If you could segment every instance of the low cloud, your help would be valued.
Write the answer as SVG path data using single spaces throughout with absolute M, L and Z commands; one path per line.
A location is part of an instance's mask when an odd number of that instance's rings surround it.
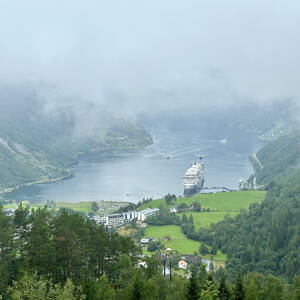
M 109 113 L 132 118 L 141 113 L 153 113 L 165 111 L 178 112 L 187 112 L 205 107 L 234 105 L 247 102 L 264 103 L 280 99 L 293 99 L 297 102 L 299 98 L 300 37 L 298 33 L 300 5 L 299 1 L 248 0 L 206 1 L 190 0 L 184 1 L 170 0 L 93 1 L 66 0 L 58 1 L 46 0 L 42 1 L 34 0 L 23 1 L 5 0 L 0 2 L 0 81 L 5 83 L 31 86 L 37 95 L 47 103 L 45 109 L 49 111 L 61 106 L 70 106 L 76 109 L 80 118 L 84 118 L 86 110 L 95 112 L 95 119 L 101 112 L 103 117 Z

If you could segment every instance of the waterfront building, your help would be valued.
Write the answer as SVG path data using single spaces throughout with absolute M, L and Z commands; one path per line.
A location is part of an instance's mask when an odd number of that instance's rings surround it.
M 101 220 L 100 223 L 105 225 L 106 226 L 112 227 L 116 227 L 124 225 L 124 222 L 123 215 L 119 213 L 115 213 L 117 214 L 111 214 L 102 216 L 100 219 Z
M 150 209 L 152 208 L 147 208 L 147 209 L 140 211 L 137 212 L 137 220 L 142 221 L 143 221 L 148 217 L 155 215 L 159 212 L 159 209 L 158 208 Z

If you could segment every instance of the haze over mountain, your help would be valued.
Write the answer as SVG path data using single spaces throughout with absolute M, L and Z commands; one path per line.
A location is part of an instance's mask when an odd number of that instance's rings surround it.
M 142 126 L 134 122 L 116 118 L 112 115 L 106 115 L 103 111 L 99 112 L 95 107 L 81 104 L 81 113 L 72 106 L 68 106 L 51 108 L 46 106 L 31 89 L 20 87 L 19 89 L 9 88 L 0 88 L 0 109 L 1 113 L 0 124 L 0 166 L 1 172 L 0 189 L 11 187 L 21 184 L 52 181 L 70 176 L 71 172 L 68 168 L 77 161 L 78 156 L 87 155 L 92 152 L 110 150 L 133 149 L 146 146 L 152 143 L 152 139 Z
M 159 111 L 174 112 L 186 112 L 200 110 L 205 106 L 219 105 L 223 107 L 232 104 L 249 102 L 263 103 L 276 99 L 286 99 L 291 98 L 297 101 L 299 94 L 298 83 L 299 47 L 300 41 L 298 30 L 300 21 L 297 14 L 300 4 L 294 0 L 286 2 L 274 1 L 200 1 L 193 0 L 183 1 L 141 1 L 133 0 L 128 3 L 121 1 L 108 2 L 87 0 L 83 2 L 64 0 L 59 2 L 30 0 L 25 2 L 13 1 L 1 1 L 0 6 L 0 81 L 11 84 L 23 84 L 35 89 L 39 96 L 52 104 L 60 105 L 70 101 L 98 103 L 117 114 L 124 116 L 135 116 L 141 112 L 154 114 Z

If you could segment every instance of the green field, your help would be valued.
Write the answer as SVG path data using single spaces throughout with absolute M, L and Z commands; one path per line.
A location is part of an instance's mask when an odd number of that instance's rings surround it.
M 24 208 L 25 207 L 28 205 L 30 206 L 30 210 L 32 209 L 36 210 L 39 206 L 34 205 L 30 205 L 30 202 L 25 200 L 23 201 L 21 201 Z M 17 209 L 19 204 L 15 203 L 11 203 L 9 204 L 4 204 L 3 207 L 9 209 Z
M 223 220 L 226 215 L 233 217 L 238 214 L 241 209 L 248 209 L 250 204 L 256 202 L 261 203 L 265 196 L 265 191 L 246 191 L 244 192 L 230 192 L 211 194 L 199 194 L 189 198 L 181 198 L 167 206 L 164 199 L 154 200 L 144 205 L 139 209 L 144 209 L 148 207 L 157 208 L 162 207 L 169 208 L 182 203 L 190 204 L 194 202 L 199 202 L 204 209 L 210 208 L 210 212 L 185 212 L 188 217 L 192 214 L 196 230 L 209 227 L 212 223 L 216 223 Z M 171 225 L 167 226 L 150 226 L 145 229 L 145 237 L 160 238 L 166 248 L 170 248 L 184 254 L 192 254 L 199 251 L 200 242 L 194 241 L 186 238 L 182 232 L 180 226 Z M 214 260 L 221 261 L 226 261 L 226 256 L 219 251 L 214 257 Z M 210 254 L 204 257 L 210 259 Z M 163 238 L 165 237 L 170 237 L 170 240 Z M 182 212 L 176 215 L 182 216 Z
M 148 226 L 145 231 L 145 237 L 149 237 L 157 239 L 161 239 L 162 242 L 166 248 L 170 248 L 179 252 L 183 254 L 192 254 L 196 252 L 199 252 L 200 242 L 194 241 L 186 238 L 182 232 L 180 226 L 170 225 L 165 226 Z M 214 256 L 214 260 L 222 261 L 226 260 L 226 256 L 218 250 L 218 253 Z M 211 255 L 208 255 L 203 257 L 209 259 Z M 167 236 L 171 240 L 166 239 Z
M 194 223 L 196 230 L 199 230 L 199 228 L 205 228 L 209 227 L 212 223 L 216 223 L 221 221 L 224 219 L 225 215 L 229 215 L 233 217 L 239 212 L 231 212 L 221 211 L 223 212 L 218 211 L 216 212 L 198 212 L 200 213 L 194 212 L 185 212 L 188 218 L 191 214 L 193 217 Z M 180 213 L 177 215 L 182 216 L 183 213 Z
M 166 248 L 170 248 L 184 254 L 191 254 L 198 251 L 200 244 L 201 243 L 191 240 L 187 239 L 182 232 L 180 227 L 178 226 L 172 225 L 169 225 L 165 226 L 148 226 L 145 231 L 145 237 L 151 237 L 157 239 L 161 238 L 164 241 L 162 241 Z M 169 237 L 172 239 L 168 240 L 164 239 L 164 237 Z
M 92 212 L 92 204 L 93 202 L 89 201 L 91 202 L 80 202 L 76 203 L 64 202 L 56 202 L 56 209 L 59 209 L 60 207 L 69 208 L 75 211 L 87 213 L 85 214 Z M 43 207 L 47 204 L 46 203 L 42 204 L 32 205 L 27 201 L 22 201 L 23 205 L 29 204 L 30 205 L 30 209 L 36 209 L 39 207 Z M 10 204 L 6 204 L 2 206 L 5 208 L 9 208 L 16 209 L 18 206 L 18 204 L 14 203 Z
M 171 248 L 172 250 L 176 250 L 180 253 L 185 254 L 193 254 L 194 252 L 198 252 L 199 250 L 200 243 L 196 241 L 188 239 L 184 237 L 180 239 L 173 239 L 169 241 L 164 242 L 165 247 L 167 248 Z
M 172 238 L 180 239 L 185 238 L 184 234 L 182 232 L 180 227 L 179 226 L 171 225 L 167 225 L 165 226 L 148 226 L 145 231 L 145 237 L 150 237 L 158 239 L 159 238 L 163 237 L 168 236 Z
M 76 203 L 62 202 L 57 202 L 56 205 L 57 208 L 61 207 L 68 208 L 73 209 L 71 210 L 83 212 L 87 214 L 91 212 L 92 212 L 92 204 L 93 202 L 89 201 L 91 202 L 80 202 Z
M 164 199 L 154 200 L 141 206 L 139 209 L 141 210 L 149 207 L 153 208 L 157 208 L 162 207 L 170 208 L 181 203 L 192 204 L 190 203 L 196 202 L 200 203 L 202 207 L 210 209 L 216 211 L 227 211 L 225 212 L 234 211 L 238 211 L 241 209 L 247 209 L 251 203 L 257 202 L 260 203 L 264 199 L 266 191 L 241 191 L 239 192 L 227 192 L 212 194 L 198 194 L 192 197 L 186 198 L 180 198 L 173 202 L 169 205 L 167 205 Z

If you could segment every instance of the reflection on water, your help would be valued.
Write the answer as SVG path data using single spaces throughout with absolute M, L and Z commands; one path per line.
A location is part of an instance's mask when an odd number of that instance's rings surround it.
M 147 197 L 159 198 L 169 192 L 178 195 L 183 194 L 182 177 L 191 162 L 196 160 L 200 155 L 204 155 L 205 169 L 205 186 L 225 186 L 236 190 L 240 177 L 247 178 L 253 172 L 248 160 L 248 156 L 259 148 L 262 142 L 252 135 L 238 130 L 230 130 L 221 136 L 209 137 L 209 133 L 161 130 L 149 128 L 155 142 L 151 147 L 135 153 L 117 153 L 103 157 L 96 162 L 82 162 L 73 169 L 74 177 L 68 180 L 50 184 L 38 185 L 9 194 L 9 198 L 20 200 L 25 199 L 36 202 L 51 200 L 75 202 L 80 201 L 111 200 L 131 201 L 135 202 Z

